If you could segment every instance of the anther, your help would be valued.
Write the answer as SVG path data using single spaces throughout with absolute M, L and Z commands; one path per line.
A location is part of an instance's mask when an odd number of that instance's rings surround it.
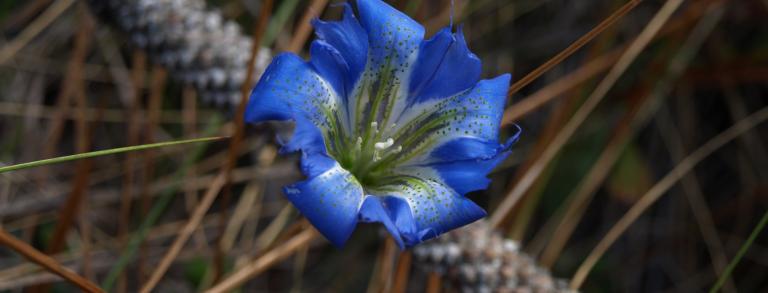
M 382 142 L 375 143 L 374 146 L 376 150 L 382 150 L 386 149 L 390 147 L 394 144 L 394 142 L 393 138 L 388 138 L 386 141 Z

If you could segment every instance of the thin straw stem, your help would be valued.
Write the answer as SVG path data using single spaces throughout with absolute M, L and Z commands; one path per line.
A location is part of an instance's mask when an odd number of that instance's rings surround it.
M 641 0 L 632 0 L 624 5 L 587 33 L 575 41 L 565 49 L 537 68 L 513 84 L 511 86 L 508 92 L 508 96 L 511 96 L 530 83 L 574 53 L 576 51 L 588 43 L 598 35 L 611 26 L 641 2 Z
M 31 246 L 17 239 L 2 229 L 0 229 L 0 244 L 6 246 L 22 255 L 31 261 L 38 264 L 47 270 L 69 281 L 86 292 L 105 292 L 93 283 L 77 274 L 74 273 L 64 267 L 52 258 L 35 249 Z
M 685 175 L 704 159 L 726 144 L 750 129 L 768 119 L 768 106 L 760 110 L 738 122 L 734 125 L 713 138 L 685 158 L 672 170 L 640 198 L 637 202 L 609 231 L 606 235 L 590 253 L 575 273 L 570 285 L 574 289 L 581 287 L 588 274 L 597 262 L 611 246 L 639 217 L 643 213 Z
M 553 139 L 551 144 L 545 149 L 540 157 L 532 164 L 530 168 L 510 191 L 491 216 L 490 221 L 491 225 L 497 227 L 514 207 L 522 197 L 536 181 L 549 164 L 570 139 L 576 131 L 608 93 L 613 86 L 639 55 L 650 43 L 662 27 L 682 3 L 682 0 L 671 0 L 666 2 L 649 23 L 617 61 L 606 76 L 562 129 Z
M 212 288 L 206 291 L 208 293 L 218 293 L 229 292 L 246 282 L 248 280 L 256 276 L 268 268 L 275 263 L 291 255 L 306 245 L 319 235 L 314 228 L 308 228 L 281 245 L 277 246 L 245 266 Z

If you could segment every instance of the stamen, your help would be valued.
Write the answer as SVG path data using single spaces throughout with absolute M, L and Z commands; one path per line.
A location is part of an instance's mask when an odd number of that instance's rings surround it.
M 382 150 L 386 149 L 390 147 L 394 144 L 394 142 L 393 138 L 388 138 L 386 141 L 382 142 L 375 143 L 374 146 L 376 150 Z

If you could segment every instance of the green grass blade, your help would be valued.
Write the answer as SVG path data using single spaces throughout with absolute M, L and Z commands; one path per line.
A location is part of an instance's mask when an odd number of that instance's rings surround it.
M 102 282 L 101 287 L 109 293 L 120 275 L 125 268 L 135 256 L 141 244 L 147 236 L 151 227 L 153 227 L 173 200 L 176 194 L 180 188 L 183 180 L 190 168 L 204 153 L 207 143 L 198 144 L 189 156 L 185 157 L 181 167 L 174 175 L 173 184 L 167 188 L 153 205 L 141 224 L 140 225 L 137 232 L 131 235 L 127 246 Z M 209 126 L 204 131 L 205 135 L 210 135 L 216 132 L 221 123 L 218 116 L 214 116 L 208 124 Z
M 185 140 L 174 141 L 132 146 L 102 150 L 78 154 L 58 157 L 18 164 L 0 167 L 0 173 L 2 173 L 41 166 L 94 157 L 143 150 L 180 145 L 184 144 L 209 142 L 223 139 L 227 137 L 203 137 L 205 138 L 200 138 Z
M 768 222 L 768 211 L 766 211 L 759 223 L 751 233 L 749 237 L 741 247 L 732 261 L 728 265 L 723 273 L 712 287 L 709 292 L 712 293 L 719 291 L 722 286 L 727 278 L 729 277 L 736 266 L 747 252 L 749 248 Z
M 289 18 L 294 12 L 299 4 L 299 0 L 284 0 L 273 15 L 269 22 L 267 30 L 264 37 L 262 41 L 262 46 L 269 48 L 273 44 L 280 32 L 284 29 Z

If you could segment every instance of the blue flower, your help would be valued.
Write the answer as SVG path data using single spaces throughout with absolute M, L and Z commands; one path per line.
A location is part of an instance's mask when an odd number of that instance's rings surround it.
M 311 60 L 307 62 L 292 53 L 276 56 L 253 90 L 245 117 L 247 121 L 292 120 L 296 126 L 293 137 L 282 146 L 281 152 L 301 152 L 301 169 L 308 179 L 283 188 L 287 197 L 327 239 L 338 246 L 343 245 L 359 222 L 381 222 L 401 247 L 414 245 L 484 217 L 487 212 L 463 196 L 468 192 L 486 188 L 489 182 L 486 175 L 507 156 L 519 133 L 501 144 L 498 139 L 500 124 L 510 78 L 508 74 L 487 80 L 480 80 L 481 61 L 468 49 L 460 27 L 456 33 L 448 26 L 424 41 L 424 27 L 380 0 L 358 0 L 355 8 L 345 3 L 343 20 L 334 22 L 314 21 L 317 38 L 310 46 Z

